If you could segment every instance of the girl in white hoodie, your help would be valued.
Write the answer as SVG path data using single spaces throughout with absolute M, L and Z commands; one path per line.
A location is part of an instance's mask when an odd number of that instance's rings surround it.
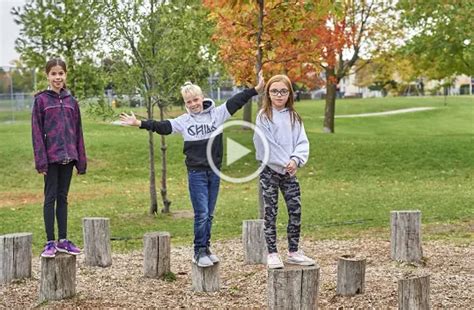
M 256 125 L 264 134 L 270 148 L 269 152 L 270 156 L 268 162 L 264 163 L 265 167 L 260 174 L 260 185 L 262 189 L 264 205 L 265 236 L 267 245 L 268 255 L 267 262 L 268 268 L 284 268 L 283 263 L 278 253 L 276 243 L 276 222 L 278 207 L 278 194 L 280 189 L 285 200 L 289 216 L 287 229 L 288 243 L 288 251 L 287 262 L 291 264 L 306 265 L 314 265 L 315 261 L 305 255 L 298 249 L 301 225 L 301 191 L 296 175 L 297 169 L 301 167 L 307 162 L 309 154 L 309 144 L 301 118 L 294 108 L 294 94 L 290 79 L 285 75 L 275 75 L 266 83 L 262 107 L 257 116 Z M 263 143 L 260 137 L 254 134 L 254 142 L 258 160 L 263 161 L 264 153 Z

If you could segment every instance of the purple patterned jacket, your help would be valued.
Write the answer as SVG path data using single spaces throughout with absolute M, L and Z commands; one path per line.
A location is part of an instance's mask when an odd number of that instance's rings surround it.
M 83 174 L 86 172 L 87 160 L 85 150 L 79 106 L 76 99 L 69 92 L 63 88 L 59 94 L 51 90 L 46 90 L 41 92 L 36 95 L 32 112 L 32 137 L 35 162 L 35 166 L 39 173 L 48 171 L 48 164 L 69 161 L 74 161 L 79 174 Z

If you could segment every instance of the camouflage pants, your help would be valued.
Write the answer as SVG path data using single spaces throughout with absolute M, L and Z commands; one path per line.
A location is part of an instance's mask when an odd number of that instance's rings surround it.
M 265 213 L 264 218 L 264 228 L 266 241 L 267 245 L 268 253 L 277 253 L 276 238 L 276 223 L 278 211 L 278 198 L 279 190 L 281 190 L 286 203 L 289 218 L 287 227 L 288 249 L 291 252 L 297 252 L 300 237 L 301 217 L 301 196 L 299 183 L 296 177 L 288 174 L 283 175 L 278 173 L 266 166 L 260 174 L 260 185 L 262 189 Z

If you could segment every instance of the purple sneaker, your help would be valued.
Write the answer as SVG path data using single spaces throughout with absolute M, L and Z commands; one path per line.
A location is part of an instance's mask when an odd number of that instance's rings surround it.
M 70 254 L 73 255 L 79 255 L 81 252 L 81 250 L 77 247 L 70 241 L 66 239 L 61 239 L 61 240 L 57 242 L 56 247 L 57 251 Z
M 48 241 L 45 246 L 43 252 L 41 253 L 41 257 L 50 258 L 54 258 L 56 254 L 57 251 L 55 241 Z

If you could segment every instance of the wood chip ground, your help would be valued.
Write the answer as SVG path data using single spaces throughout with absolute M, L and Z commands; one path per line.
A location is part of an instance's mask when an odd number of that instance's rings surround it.
M 39 304 L 38 300 L 40 260 L 38 256 L 33 259 L 32 278 L 0 286 L 0 309 L 20 309 L 37 307 L 54 309 L 73 308 L 77 309 L 92 308 L 172 308 L 215 309 L 255 309 L 266 308 L 266 267 L 262 265 L 244 265 L 241 241 L 237 239 L 213 244 L 214 251 L 222 260 L 220 270 L 222 289 L 215 293 L 198 293 L 191 291 L 191 247 L 171 247 L 171 270 L 176 276 L 176 281 L 171 281 L 143 278 L 143 254 L 138 251 L 125 254 L 113 254 L 111 267 L 105 268 L 84 266 L 84 256 L 79 256 L 77 262 L 77 277 L 76 296 L 70 299 Z M 397 309 L 397 279 L 410 274 L 430 274 L 431 298 L 431 308 L 472 309 L 474 302 L 474 244 L 466 245 L 456 245 L 440 241 L 432 241 L 423 243 L 424 266 L 414 266 L 397 263 L 390 260 L 390 242 L 373 239 L 351 240 L 302 241 L 301 245 L 307 255 L 315 258 L 321 267 L 319 306 L 323 309 L 373 308 L 382 309 Z M 336 296 L 336 269 L 338 256 L 349 254 L 367 257 L 365 294 L 352 297 L 344 297 Z M 279 240 L 280 252 L 285 253 L 285 241 Z

